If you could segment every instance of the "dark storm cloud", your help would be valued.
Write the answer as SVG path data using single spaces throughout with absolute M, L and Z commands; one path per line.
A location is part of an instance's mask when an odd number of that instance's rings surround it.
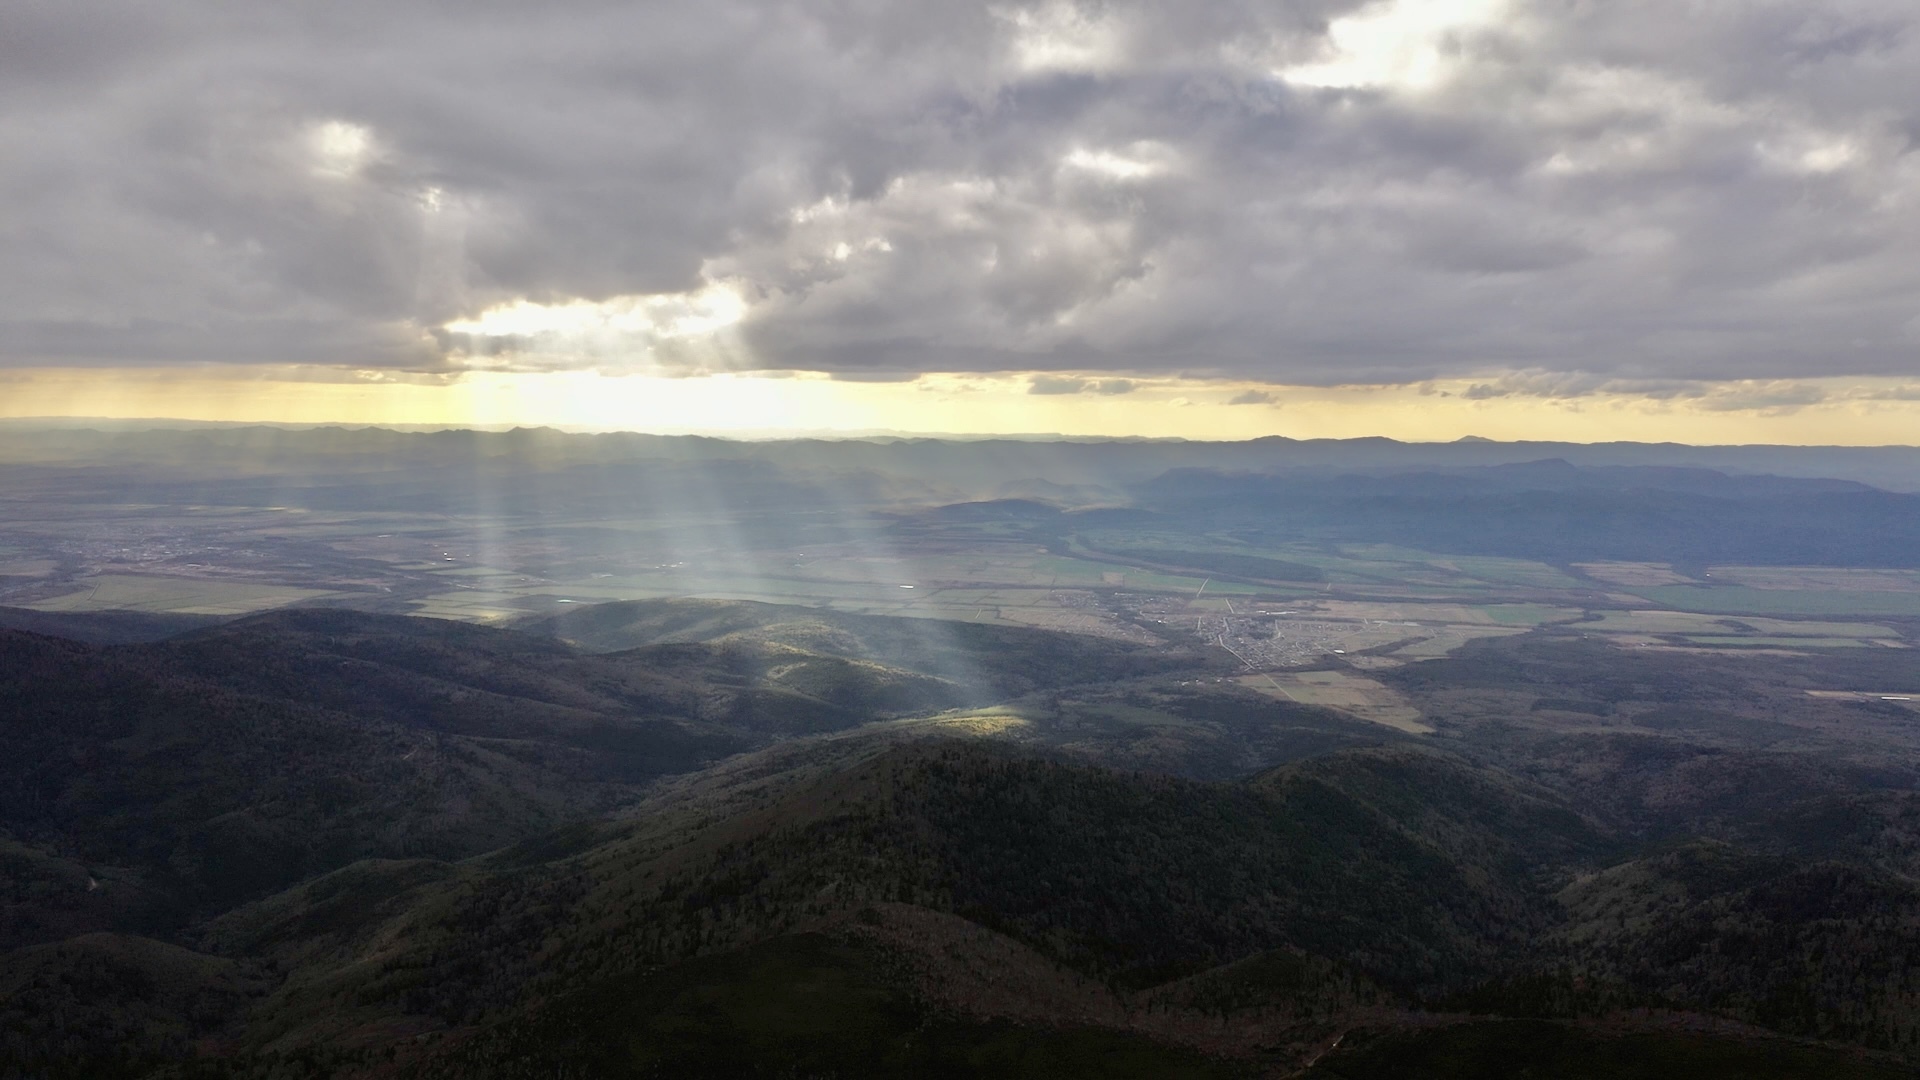
M 1135 5 L 404 3 L 126 5 L 18 0 L 0 19 L 0 363 L 297 362 L 376 368 L 812 369 L 865 378 L 935 370 L 1186 372 L 1285 382 L 1391 382 L 1480 375 L 1469 397 L 1538 392 L 1508 380 L 1699 380 L 1913 372 L 1920 337 L 1920 15 L 1904 0 L 1815 0 L 1715 5 L 1470 0 L 1364 6 L 1357 1 Z M 445 329 L 498 304 L 613 300 L 653 321 L 613 318 L 584 340 L 565 331 Z M 720 309 L 700 298 L 717 283 L 744 301 L 744 320 L 711 336 L 686 330 Z

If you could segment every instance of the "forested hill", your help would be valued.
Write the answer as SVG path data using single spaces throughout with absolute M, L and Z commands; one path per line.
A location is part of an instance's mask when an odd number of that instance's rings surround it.
M 1901 704 L 1808 697 L 1806 690 L 1884 682 L 1905 669 L 1892 646 L 1774 661 L 1617 649 L 1564 628 L 1485 641 L 1443 658 L 1374 672 L 1437 727 L 1422 735 L 1242 686 L 1210 655 L 1005 627 L 969 628 L 733 603 L 669 601 L 614 605 L 517 630 L 330 610 L 277 611 L 146 643 L 102 645 L 0 630 L 0 720 L 11 752 L 0 763 L 0 1058 L 16 1077 L 216 1078 L 834 1075 L 1475 1077 L 1489 1060 L 1547 1075 L 1897 1076 L 1920 1062 L 1920 863 L 1913 770 L 1888 751 L 1912 716 Z
M 132 868 L 187 906 L 228 903 L 368 856 L 462 858 L 630 800 L 648 783 L 778 739 L 991 701 L 1032 689 L 1163 671 L 1199 660 L 1195 654 L 1149 655 L 1137 647 L 1043 631 L 851 617 L 831 623 L 798 608 L 690 603 L 651 609 L 655 619 L 693 609 L 725 626 L 751 621 L 757 634 L 641 634 L 632 630 L 637 609 L 622 604 L 583 615 L 626 633 L 619 652 L 596 655 L 544 633 L 340 610 L 287 610 L 232 621 L 149 643 L 97 646 L 29 632 L 0 630 L 0 719 L 11 751 L 0 763 L 0 820 L 15 837 L 101 863 Z M 125 621 L 106 615 L 100 636 L 113 637 Z
M 237 1068 L 288 1067 L 266 1049 L 273 1032 L 304 1031 L 307 1069 L 378 1075 L 381 1031 L 437 1031 L 396 1056 L 407 1076 L 748 1074 L 804 1061 L 816 1073 L 991 1075 L 1037 1053 L 1063 1075 L 1286 1075 L 1345 1032 L 1419 1032 L 1425 1017 L 1512 1012 L 1575 1018 L 1650 1009 L 1633 1042 L 1600 1041 L 1605 1053 L 1656 1076 L 1691 1060 L 1704 1076 L 1748 1076 L 1756 1057 L 1840 1070 L 1829 1075 L 1897 1076 L 1892 1066 L 1803 1043 L 1681 1034 L 1715 1030 L 1705 1010 L 1793 1034 L 1910 1047 L 1902 1003 L 1914 988 L 1885 965 L 1920 960 L 1920 889 L 1862 868 L 1745 859 L 1709 845 L 1638 860 L 1566 799 L 1508 773 L 1427 748 L 1348 750 L 1222 785 L 1066 764 L 972 741 L 840 741 L 837 763 L 789 783 L 742 771 L 736 788 L 597 827 L 575 827 L 460 865 L 414 861 L 361 863 L 209 923 L 193 940 L 202 955 L 263 961 L 286 980 L 250 1007 Z M 1477 1036 L 1521 1056 L 1592 1044 L 1577 1025 L 1556 1042 L 1523 1025 Z M 1753 933 L 1830 958 L 1818 971 L 1758 961 L 1742 949 Z M 1671 904 L 1671 934 L 1613 918 L 1621 905 Z M 1376 1056 L 1426 1052 L 1391 1040 L 1365 1043 Z M 1085 1033 L 1065 1041 L 1043 1033 L 1064 1023 Z M 1728 996 L 1737 985 L 1764 989 L 1756 1000 Z

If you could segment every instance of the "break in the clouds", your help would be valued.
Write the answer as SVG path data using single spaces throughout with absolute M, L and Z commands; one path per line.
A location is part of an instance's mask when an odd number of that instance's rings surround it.
M 1173 373 L 1281 383 L 1402 383 L 1466 376 L 1487 397 L 1567 387 L 1914 373 L 1920 362 L 1920 11 L 1908 0 L 1689 3 L 1647 0 L 1317 0 L 1144 4 L 491 4 L 347 0 L 322 6 L 14 0 L 0 17 L 0 361 L 17 366 L 203 361 L 337 365 L 365 369 L 815 370 L 862 377 L 930 371 Z M 1031 392 L 1118 392 L 1065 373 L 1032 380 Z

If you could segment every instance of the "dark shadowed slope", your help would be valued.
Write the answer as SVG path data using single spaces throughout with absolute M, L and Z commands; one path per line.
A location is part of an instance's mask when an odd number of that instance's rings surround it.
M 227 616 L 160 614 L 133 611 L 71 612 L 48 612 L 16 607 L 0 607 L 0 629 L 25 631 L 99 645 L 139 643 L 157 641 L 227 621 Z
M 22 842 L 57 858 L 132 868 L 191 903 L 223 903 L 367 857 L 458 857 L 489 849 L 634 797 L 639 785 L 778 738 L 977 701 L 980 690 L 878 661 L 856 650 L 816 651 L 788 641 L 738 638 L 708 643 L 661 644 L 594 656 L 549 636 L 445 621 L 330 610 L 289 610 L 241 619 L 155 643 L 100 647 L 22 632 L 0 631 L 0 716 L 11 753 L 0 764 L 0 821 Z M 1101 641 L 1035 631 L 1017 636 L 1028 665 L 1056 664 L 1055 678 L 1080 678 L 1136 663 L 1130 652 Z M 774 609 L 790 628 L 809 616 L 799 609 Z
M 1625 1005 L 1663 1009 L 1682 1027 L 1702 1025 L 1671 1010 L 1708 1010 L 1792 1032 L 1906 1048 L 1898 1012 L 1850 1005 L 1891 1000 L 1870 965 L 1772 972 L 1782 993 L 1815 990 L 1806 1012 L 1787 1017 L 1719 994 L 1732 969 L 1703 967 L 1654 942 L 1591 938 L 1589 910 L 1615 877 L 1639 874 L 1606 836 L 1554 795 L 1508 774 L 1428 749 L 1386 748 L 1338 753 L 1232 784 L 1208 784 L 1061 764 L 975 743 L 889 743 L 882 739 L 798 780 L 770 784 L 743 772 L 736 793 L 661 803 L 646 817 L 566 834 L 458 868 L 368 863 L 235 913 L 214 925 L 202 945 L 230 955 L 263 957 L 292 974 L 248 1022 L 252 1041 L 290 1030 L 337 1049 L 389 1030 L 445 1030 L 446 1038 L 407 1051 L 419 1076 L 662 1075 L 708 1062 L 765 1069 L 797 1052 L 852 1068 L 832 1047 L 863 1047 L 889 1076 L 958 1054 L 955 1075 L 997 1075 L 987 1044 L 1035 1039 L 1034 1027 L 1080 1029 L 1106 1051 L 1158 1060 L 1138 1036 L 1221 1055 L 1231 1068 L 1296 1068 L 1344 1030 L 1430 1024 L 1409 1009 L 1487 1000 L 1527 981 L 1549 986 L 1570 963 L 1582 978 L 1528 1000 L 1572 1018 Z M 1891 922 L 1822 894 L 1771 913 L 1836 948 L 1877 933 L 1891 950 L 1920 940 L 1898 914 L 1916 895 L 1910 884 L 1896 898 L 1882 882 Z M 1657 1016 L 1620 1029 L 1649 1035 L 1622 1060 L 1744 1060 L 1737 1041 L 1667 1041 Z M 1720 913 L 1758 910 L 1716 884 Z M 1825 1063 L 1847 1059 L 1782 1043 L 1775 1048 Z M 1735 956 L 1727 924 L 1706 951 Z M 943 1032 L 918 1051 L 908 1032 Z M 1077 1044 L 1042 1039 L 1057 1054 Z

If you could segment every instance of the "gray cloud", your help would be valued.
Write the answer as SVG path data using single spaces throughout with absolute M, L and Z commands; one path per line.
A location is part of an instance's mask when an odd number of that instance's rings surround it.
M 1029 384 L 1028 393 L 1032 395 L 1065 395 L 1084 393 L 1090 384 L 1084 379 L 1041 375 L 1034 377 Z
M 1229 399 L 1226 404 L 1235 406 L 1242 405 L 1275 405 L 1279 403 L 1278 398 L 1270 392 L 1257 390 L 1246 390 Z
M 1134 381 L 1126 379 L 1091 379 L 1063 376 L 1039 375 L 1029 380 L 1028 393 L 1035 395 L 1067 395 L 1076 394 L 1121 395 L 1133 392 L 1138 387 Z
M 0 37 L 0 365 L 292 361 L 409 370 L 633 366 L 636 343 L 615 333 L 562 347 L 538 334 L 475 335 L 441 328 L 491 307 L 737 287 L 747 314 L 717 345 L 659 332 L 641 342 L 654 369 L 778 368 L 869 378 L 936 370 L 1177 372 L 1312 383 L 1479 379 L 1465 396 L 1549 395 L 1817 375 L 1911 375 L 1920 365 L 1920 154 L 1920 12 L 1904 0 L 1693 6 L 1517 0 L 1502 17 L 1436 37 L 1437 75 L 1426 84 L 1315 85 L 1300 66 L 1335 56 L 1328 28 L 1362 1 L 989 6 L 918 3 L 862 12 L 826 3 L 475 5 L 429 1 L 234 8 L 207 0 L 150 7 L 20 0 Z M 1117 381 L 1048 376 L 1033 393 L 1124 392 Z

